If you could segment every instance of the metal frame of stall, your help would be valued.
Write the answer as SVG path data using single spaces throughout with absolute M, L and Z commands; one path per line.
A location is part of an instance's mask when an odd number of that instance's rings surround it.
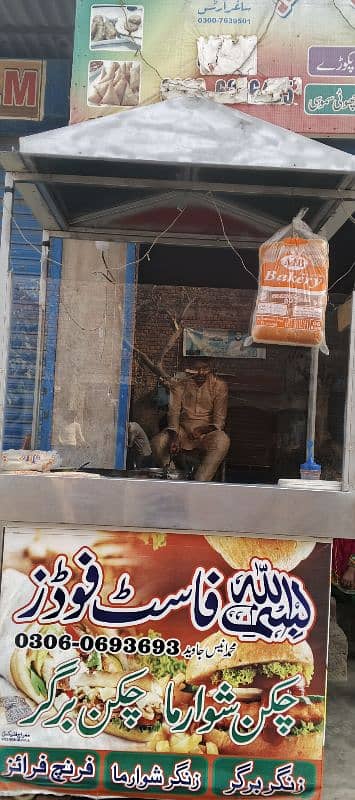
M 157 207 L 168 191 L 177 193 L 189 192 L 193 202 L 203 190 L 246 198 L 266 197 L 295 200 L 298 204 L 316 201 L 322 204 L 316 211 L 317 230 L 331 237 L 355 210 L 355 171 L 347 167 L 335 171 L 340 180 L 335 184 L 328 164 L 326 174 L 331 175 L 330 186 L 320 179 L 303 184 L 295 155 L 285 157 L 285 171 L 297 175 L 292 185 L 283 179 L 260 182 L 267 169 L 248 165 L 258 180 L 251 183 L 234 178 L 233 169 L 241 166 L 240 160 L 232 163 L 227 180 L 215 172 L 219 160 L 213 154 L 221 126 L 227 122 L 244 130 L 248 125 L 257 126 L 259 135 L 276 137 L 275 146 L 279 148 L 278 131 L 275 127 L 230 110 L 220 108 L 210 101 L 194 99 L 193 112 L 199 102 L 202 114 L 215 115 L 216 142 L 208 164 L 214 171 L 201 177 L 198 158 L 191 147 L 187 160 L 186 152 L 173 164 L 166 154 L 170 145 L 163 141 L 161 155 L 155 159 L 160 170 L 166 167 L 166 174 L 154 177 L 137 176 L 137 165 L 125 139 L 123 156 L 126 174 L 111 175 L 112 161 L 105 161 L 103 152 L 95 152 L 83 173 L 83 161 L 66 161 L 66 173 L 62 169 L 67 147 L 74 155 L 82 135 L 83 151 L 97 125 L 112 129 L 113 117 L 84 124 L 58 133 L 64 143 L 51 172 L 47 161 L 34 154 L 40 135 L 26 138 L 22 153 L 2 154 L 1 160 L 7 170 L 4 200 L 0 263 L 0 441 L 2 437 L 11 302 L 10 239 L 15 185 L 44 227 L 42 252 L 35 401 L 32 441 L 35 445 L 40 402 L 40 388 L 43 360 L 49 244 L 50 238 L 148 242 L 156 240 L 156 232 L 118 230 L 108 225 L 107 209 L 97 207 L 78 224 L 68 222 L 61 211 L 60 188 L 80 187 L 84 190 L 135 188 L 139 191 L 157 191 L 157 197 L 149 196 L 146 208 Z M 355 306 L 353 302 L 351 327 L 342 492 L 328 489 L 294 489 L 263 485 L 206 484 L 104 479 L 98 480 L 92 493 L 92 478 L 54 475 L 0 475 L 0 516 L 2 521 L 43 525 L 95 526 L 125 529 L 156 529 L 199 532 L 203 531 L 286 537 L 328 539 L 335 537 L 352 538 L 355 515 Z M 166 124 L 167 103 L 118 115 L 116 125 L 122 125 L 121 136 L 127 136 L 124 126 L 134 122 L 148 139 L 144 116 L 156 125 L 159 106 Z M 308 436 L 314 439 L 318 353 L 315 349 L 311 361 Z M 177 118 L 186 126 L 187 101 L 181 99 L 170 105 L 172 134 L 179 139 Z M 163 241 L 168 243 L 220 245 L 219 237 L 182 239 L 170 232 Z M 305 155 L 312 160 L 312 146 L 324 147 L 304 139 Z M 299 145 L 300 136 L 282 130 L 282 135 Z M 258 247 L 257 241 L 247 243 L 231 238 L 237 246 Z M 147 148 L 147 164 L 152 164 L 152 154 Z M 132 212 L 132 204 L 126 203 L 126 212 Z M 99 227 L 89 227 L 95 217 Z M 338 154 L 346 160 L 352 156 Z M 243 218 L 247 211 L 239 209 Z

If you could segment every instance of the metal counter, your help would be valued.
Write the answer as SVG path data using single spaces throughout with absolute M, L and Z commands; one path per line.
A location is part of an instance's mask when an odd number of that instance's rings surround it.
M 312 489 L 286 489 L 275 486 L 241 485 L 103 478 L 78 475 L 74 476 L 27 474 L 23 475 L 1 474 L 0 479 L 0 518 L 3 523 L 22 523 L 38 525 L 57 525 L 105 527 L 117 529 L 151 529 L 202 532 L 211 531 L 272 537 L 287 537 L 327 539 L 334 538 L 354 538 L 355 518 L 355 492 L 346 492 Z

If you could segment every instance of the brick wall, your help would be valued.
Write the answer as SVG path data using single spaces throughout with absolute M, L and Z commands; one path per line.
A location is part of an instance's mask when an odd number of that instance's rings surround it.
M 211 359 L 212 368 L 225 379 L 229 386 L 229 409 L 227 425 L 232 441 L 229 462 L 230 467 L 269 469 L 270 473 L 275 472 L 277 476 L 294 474 L 303 455 L 307 406 L 310 355 L 307 349 L 267 346 L 267 359 Z M 184 318 L 184 326 L 248 331 L 256 293 L 247 290 L 203 288 L 194 289 L 177 286 L 161 286 L 139 285 L 137 290 L 136 347 L 147 355 L 153 362 L 157 362 L 173 330 L 170 315 L 179 316 L 189 300 L 193 300 Z M 344 387 L 346 374 L 347 354 L 346 334 L 338 335 L 336 325 L 336 313 L 329 313 L 327 325 L 331 357 L 321 356 L 322 385 L 320 389 L 320 407 L 323 418 L 320 427 L 320 435 L 325 441 L 328 436 L 328 402 L 324 402 L 323 394 L 329 400 L 336 388 Z M 135 357 L 134 362 L 131 418 L 140 422 L 151 437 L 164 422 L 164 412 L 157 409 L 153 399 L 157 386 L 157 378 Z M 193 360 L 183 358 L 181 340 L 169 353 L 163 364 L 170 375 L 182 370 Z M 342 391 L 338 391 L 336 405 L 337 425 L 331 428 L 341 430 L 344 399 Z

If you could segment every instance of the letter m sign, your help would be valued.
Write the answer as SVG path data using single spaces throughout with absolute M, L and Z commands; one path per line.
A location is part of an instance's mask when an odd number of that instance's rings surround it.
M 24 62 L 2 61 L 0 65 L 1 99 L 0 116 L 8 118 L 21 119 L 32 119 L 39 120 L 41 117 L 42 97 L 43 91 L 43 62 Z

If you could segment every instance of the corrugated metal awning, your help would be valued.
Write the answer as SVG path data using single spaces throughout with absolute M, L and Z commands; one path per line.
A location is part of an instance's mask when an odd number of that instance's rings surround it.
M 308 208 L 306 219 L 313 229 L 322 232 L 330 239 L 355 209 L 355 157 L 240 112 L 222 107 L 209 100 L 198 98 L 178 98 L 172 100 L 22 139 L 19 154 L 2 155 L 3 166 L 16 172 L 16 182 L 46 229 L 77 238 L 116 239 L 152 242 L 164 232 L 164 243 L 224 245 L 229 239 L 240 247 L 256 247 L 281 225 L 289 222 L 303 206 Z M 207 231 L 202 224 L 202 216 L 208 220 Z

